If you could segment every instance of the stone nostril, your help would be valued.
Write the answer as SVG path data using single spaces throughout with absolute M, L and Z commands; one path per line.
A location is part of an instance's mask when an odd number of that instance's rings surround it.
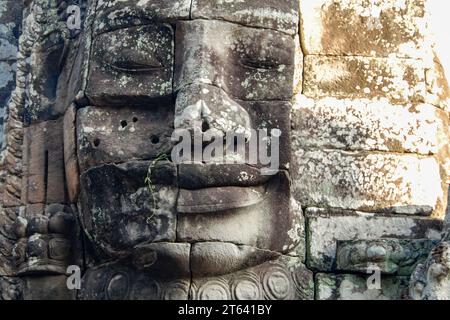
M 202 121 L 202 132 L 205 132 L 209 130 L 210 128 L 210 126 L 208 122 L 204 119 Z
M 158 144 L 160 141 L 159 137 L 154 135 L 150 138 L 152 144 Z
M 120 123 L 122 128 L 125 128 L 128 124 L 126 120 L 122 120 Z
M 98 138 L 97 137 L 94 141 L 94 147 L 98 147 L 100 144 L 100 139 Z
M 135 123 L 139 120 L 138 119 L 137 117 L 133 117 L 132 121 Z

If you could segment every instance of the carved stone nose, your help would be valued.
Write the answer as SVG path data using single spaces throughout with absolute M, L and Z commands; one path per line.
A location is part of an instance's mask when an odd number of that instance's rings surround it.
M 176 101 L 174 125 L 176 129 L 185 129 L 197 133 L 209 130 L 213 130 L 224 135 L 228 132 L 232 132 L 238 134 L 244 134 L 246 138 L 249 138 L 251 126 L 251 122 L 249 114 L 241 105 L 231 98 L 221 89 L 215 86 L 203 84 L 192 84 L 182 88 L 179 92 Z

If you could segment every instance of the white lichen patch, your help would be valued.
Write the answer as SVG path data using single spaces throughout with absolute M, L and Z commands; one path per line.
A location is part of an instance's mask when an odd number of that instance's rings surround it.
M 445 113 L 438 110 L 433 106 L 424 104 L 413 106 L 393 105 L 386 99 L 375 100 L 361 99 L 355 100 L 347 99 L 325 98 L 315 102 L 301 95 L 295 97 L 293 111 L 294 145 L 303 148 L 331 148 L 349 150 L 383 151 L 416 153 L 425 155 L 438 153 L 441 139 L 449 139 L 448 134 L 446 117 Z
M 296 163 L 296 170 L 292 171 L 296 198 L 305 206 L 321 206 L 354 210 L 371 211 L 385 211 L 393 213 L 416 214 L 430 214 L 444 199 L 438 162 L 434 157 L 419 157 L 414 155 L 402 154 L 352 152 L 333 150 L 307 150 L 297 149 L 293 156 Z
M 305 56 L 304 84 L 303 93 L 310 98 L 332 97 L 357 99 L 364 98 L 376 99 L 387 98 L 394 103 L 407 103 L 414 102 L 419 103 L 425 101 L 425 72 L 423 63 L 419 60 L 407 59 L 385 58 L 355 57 L 339 57 Z
M 394 0 L 390 1 L 378 0 L 302 0 L 300 4 L 301 18 L 301 33 L 303 37 L 303 46 L 308 54 L 343 55 L 353 55 L 387 57 L 391 54 L 397 57 L 421 59 L 427 46 L 426 40 L 427 28 L 425 12 L 425 1 L 407 0 Z

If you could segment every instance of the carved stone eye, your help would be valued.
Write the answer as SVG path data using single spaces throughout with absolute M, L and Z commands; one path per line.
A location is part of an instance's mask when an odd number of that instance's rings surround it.
M 104 58 L 104 62 L 113 69 L 117 71 L 123 72 L 134 73 L 144 73 L 149 72 L 160 69 L 165 67 L 161 60 L 157 56 L 157 54 L 148 52 L 144 52 L 134 49 L 114 48 L 119 50 L 114 50 L 106 54 Z
M 264 69 L 269 70 L 273 69 L 278 68 L 280 64 L 275 61 L 271 59 L 260 59 L 262 60 L 251 58 L 247 58 L 242 62 L 242 66 L 254 69 Z
M 106 65 L 115 71 L 129 73 L 147 73 L 169 67 L 172 61 L 172 57 L 170 45 L 172 38 L 171 30 L 166 27 L 156 26 L 143 26 L 145 27 L 123 29 L 99 36 L 97 40 L 97 51 L 100 64 Z
M 115 70 L 122 72 L 137 73 L 143 73 L 150 72 L 154 70 L 160 69 L 164 67 L 157 59 L 150 59 L 153 60 L 145 63 L 137 62 L 133 61 L 123 60 L 116 61 L 108 65 Z

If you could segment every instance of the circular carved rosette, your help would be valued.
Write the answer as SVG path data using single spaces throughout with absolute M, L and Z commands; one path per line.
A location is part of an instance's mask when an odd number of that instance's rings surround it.
M 198 300 L 230 300 L 231 298 L 229 287 L 226 281 L 222 279 L 217 279 L 213 280 L 210 280 L 205 283 L 199 288 L 198 293 Z
M 264 291 L 267 299 L 272 300 L 286 300 L 294 298 L 294 294 L 293 281 L 290 274 L 283 267 L 276 265 L 272 265 L 262 274 L 263 285 Z
M 250 272 L 240 275 L 234 279 L 231 286 L 231 290 L 233 297 L 233 299 L 238 300 L 260 300 L 264 297 L 263 293 L 263 289 L 259 277 L 255 274 Z
M 161 286 L 159 282 L 155 280 L 143 277 L 136 279 L 134 286 L 131 292 L 130 300 L 161 300 Z
M 175 281 L 167 284 L 164 289 L 163 292 L 162 296 L 164 300 L 185 300 L 188 298 L 189 292 L 189 283 L 188 283 L 184 281 Z

